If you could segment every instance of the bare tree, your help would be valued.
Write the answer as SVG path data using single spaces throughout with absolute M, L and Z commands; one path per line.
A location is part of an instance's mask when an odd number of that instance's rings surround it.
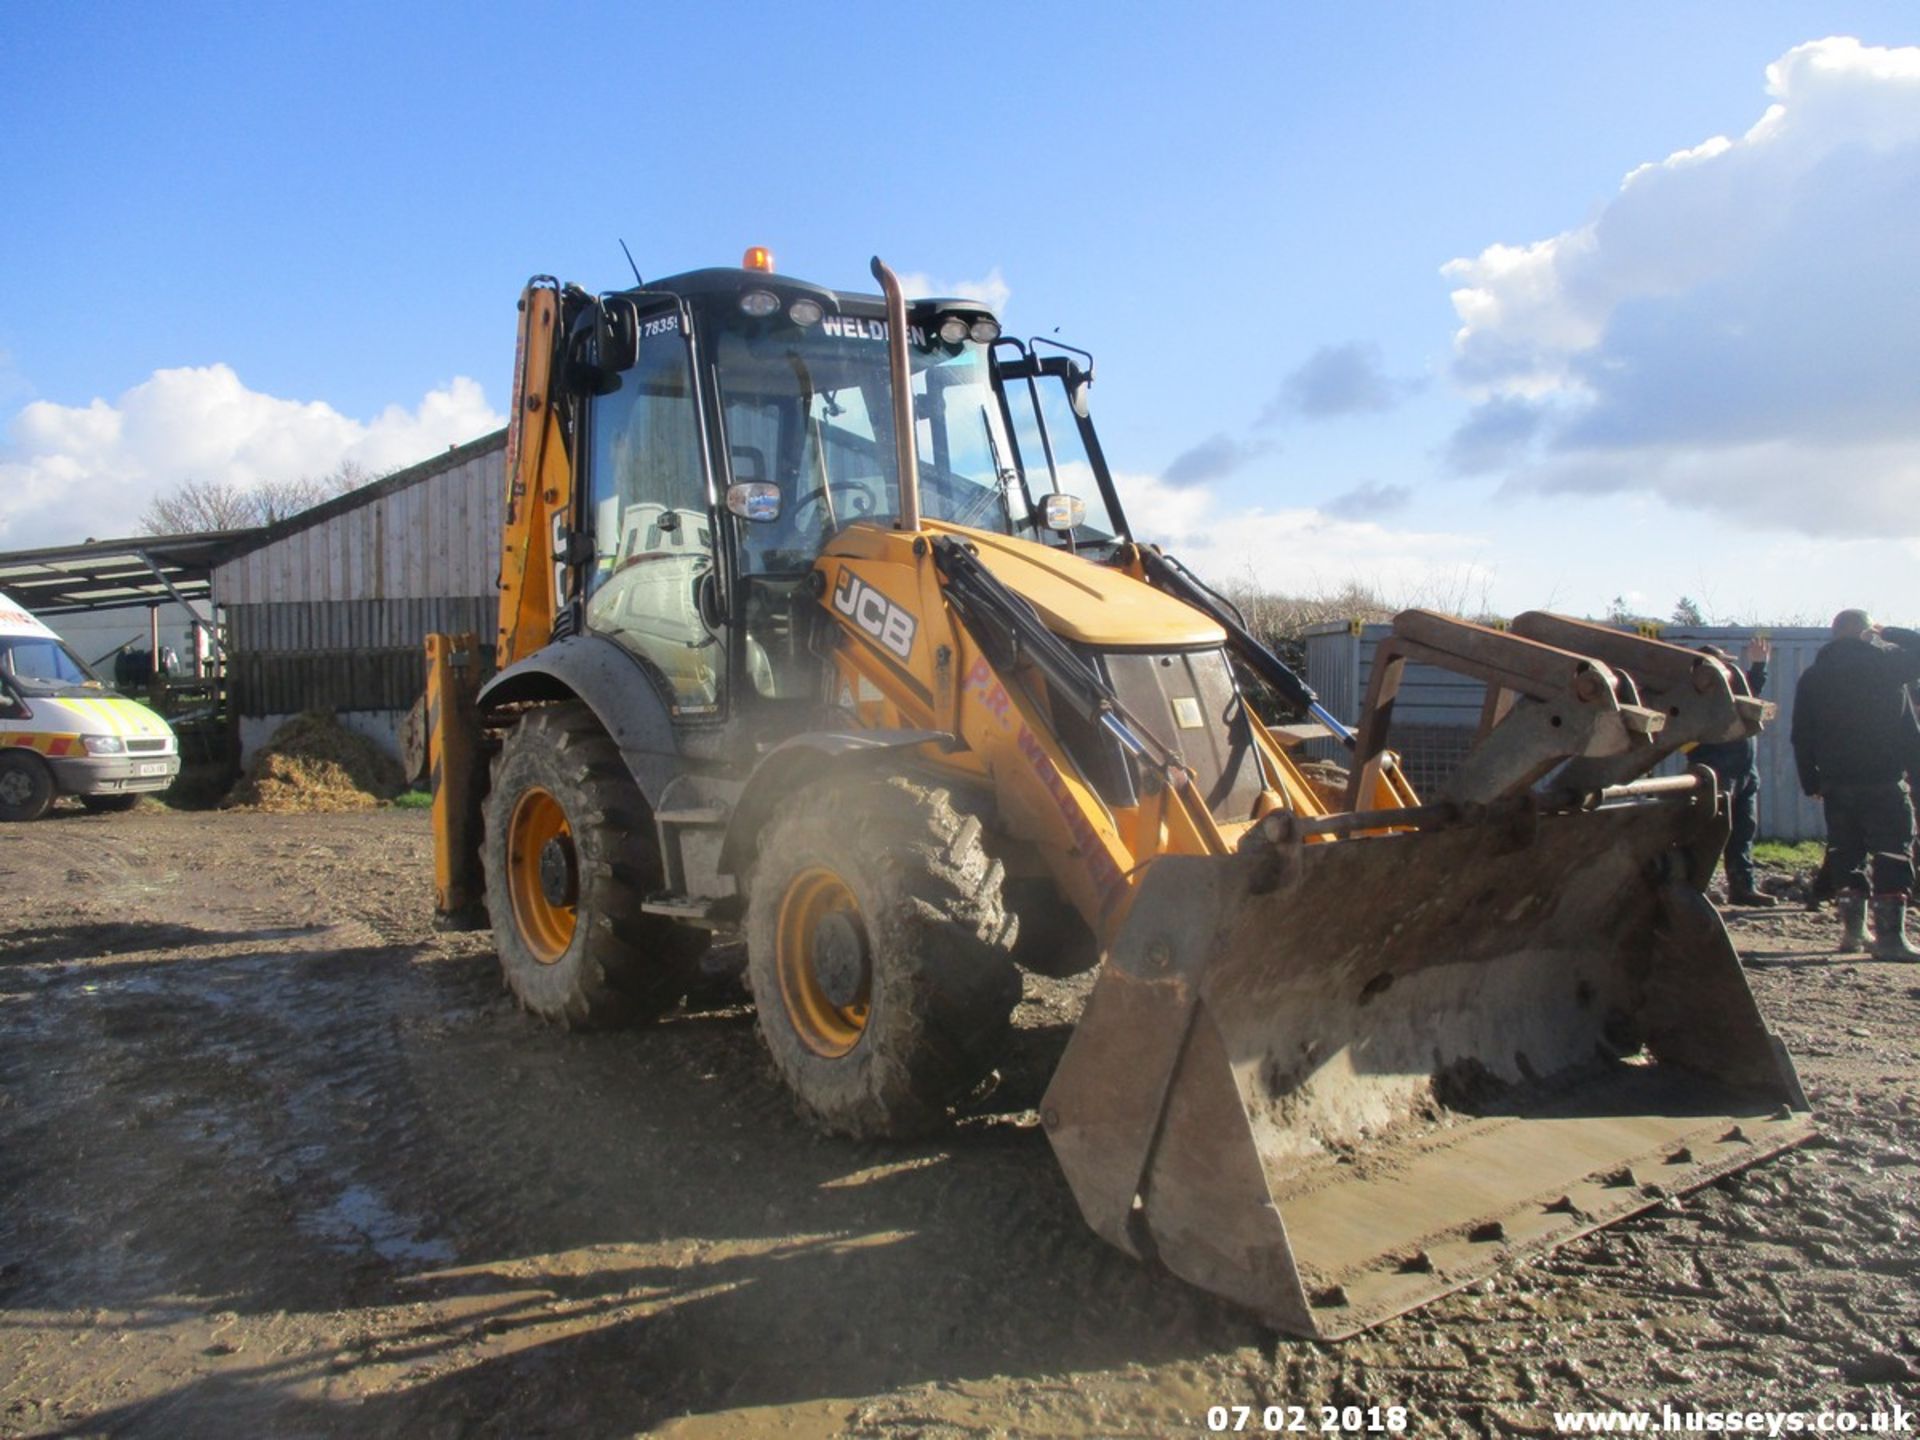
M 257 508 L 253 494 L 225 481 L 187 479 L 166 494 L 156 497 L 141 517 L 140 525 L 145 533 L 160 535 L 245 528 L 257 523 Z
M 169 534 L 229 530 L 272 524 L 381 478 L 357 463 L 348 459 L 327 474 L 264 482 L 246 489 L 227 481 L 189 479 L 151 502 L 139 521 L 146 534 Z

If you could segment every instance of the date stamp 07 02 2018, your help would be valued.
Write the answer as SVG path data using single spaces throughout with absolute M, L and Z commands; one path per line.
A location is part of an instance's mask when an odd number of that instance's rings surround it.
M 1409 1408 L 1401 1406 L 1323 1406 L 1273 1405 L 1264 1407 L 1215 1405 L 1208 1408 L 1206 1419 L 1207 1430 L 1217 1433 L 1324 1434 L 1403 1434 L 1409 1429 Z

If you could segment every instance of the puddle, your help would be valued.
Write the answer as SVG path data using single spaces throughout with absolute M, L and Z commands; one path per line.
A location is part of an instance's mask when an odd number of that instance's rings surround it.
M 394 1265 L 448 1264 L 456 1253 L 446 1241 L 418 1239 L 416 1222 L 393 1211 L 373 1189 L 358 1184 L 346 1187 L 325 1209 L 300 1215 L 296 1221 L 301 1230 L 337 1252 L 354 1252 L 366 1247 Z

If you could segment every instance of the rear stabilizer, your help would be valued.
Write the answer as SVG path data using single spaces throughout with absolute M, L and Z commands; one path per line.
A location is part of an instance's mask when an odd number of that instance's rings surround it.
M 435 634 L 426 637 L 425 748 L 432 804 L 431 817 L 434 851 L 436 926 L 451 930 L 481 928 L 486 924 L 483 876 L 480 863 L 481 826 L 480 809 L 487 785 L 477 695 L 487 669 L 475 635 L 448 636 Z

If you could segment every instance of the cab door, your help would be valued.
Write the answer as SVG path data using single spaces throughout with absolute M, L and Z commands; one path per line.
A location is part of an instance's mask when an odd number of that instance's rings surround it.
M 604 378 L 600 393 L 590 397 L 584 438 L 593 552 L 585 582 L 587 628 L 620 644 L 644 666 L 677 718 L 717 717 L 725 706 L 726 646 L 703 617 L 703 591 L 714 585 L 715 539 L 688 346 L 678 310 L 640 312 L 634 320 L 634 362 Z

